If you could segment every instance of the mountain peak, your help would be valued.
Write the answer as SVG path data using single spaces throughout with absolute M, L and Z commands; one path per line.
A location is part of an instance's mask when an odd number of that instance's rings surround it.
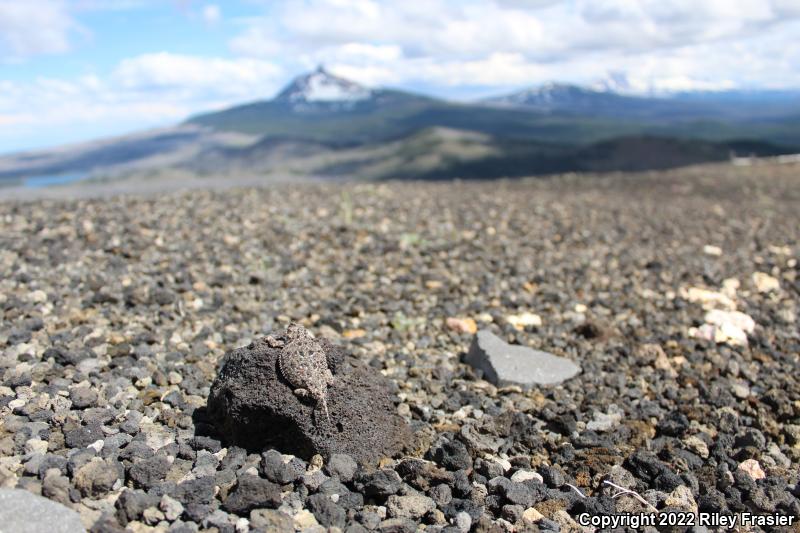
M 579 101 L 584 101 L 602 93 L 586 87 L 560 82 L 549 82 L 544 84 L 503 96 L 490 98 L 484 101 L 489 103 L 503 105 L 522 106 L 547 110 L 558 108 Z
M 359 84 L 333 74 L 326 69 L 323 65 L 319 65 L 314 71 L 297 77 L 275 97 L 274 101 L 287 103 L 297 106 L 303 106 L 307 104 L 336 104 L 343 103 L 348 104 L 369 98 L 372 94 L 371 90 Z

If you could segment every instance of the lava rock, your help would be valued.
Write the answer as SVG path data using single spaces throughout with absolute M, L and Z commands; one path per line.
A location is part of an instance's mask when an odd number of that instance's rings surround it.
M 629 456 L 625 461 L 624 466 L 637 477 L 648 482 L 663 476 L 668 477 L 675 474 L 662 462 L 653 454 L 644 450 L 638 450 Z
M 341 507 L 332 501 L 329 496 L 321 494 L 316 494 L 308 498 L 308 506 L 320 524 L 327 527 L 334 527 L 343 528 L 346 522 L 346 511 Z
M 361 476 L 357 485 L 360 491 L 367 497 L 385 498 L 398 492 L 403 484 L 402 480 L 397 472 L 391 469 L 386 468 Z
M 352 480 L 357 470 L 357 464 L 353 458 L 345 454 L 333 454 L 326 465 L 325 470 L 331 476 L 338 477 L 339 480 L 346 483 Z
M 430 496 L 435 502 L 438 506 L 443 507 L 450 503 L 452 500 L 452 492 L 450 487 L 446 484 L 442 483 L 434 487 L 430 491 Z
M 291 483 L 301 477 L 305 470 L 296 458 L 291 461 L 285 462 L 282 455 L 275 450 L 269 450 L 262 454 L 262 459 L 260 465 L 262 472 L 269 480 L 279 484 L 284 484 Z
M 138 520 L 146 508 L 158 506 L 159 502 L 158 497 L 140 491 L 130 490 L 125 490 L 120 494 L 115 503 L 117 511 L 117 517 L 120 523 L 124 526 L 130 521 Z
M 503 494 L 508 501 L 512 504 L 519 505 L 525 508 L 531 507 L 535 503 L 538 501 L 536 492 L 529 486 L 523 483 L 511 482 L 501 486 Z
M 522 386 L 555 385 L 575 376 L 581 371 L 580 367 L 568 359 L 528 347 L 508 344 L 489 330 L 481 330 L 475 336 L 471 347 L 465 358 L 466 363 L 482 371 L 485 379 L 498 386 L 513 384 Z
M 472 468 L 473 464 L 471 457 L 466 447 L 461 441 L 455 440 L 442 439 L 438 444 L 430 450 L 431 458 L 437 463 L 449 470 L 460 470 Z
M 114 486 L 124 475 L 124 470 L 122 464 L 114 460 L 104 460 L 100 458 L 94 458 L 78 469 L 75 474 L 75 485 L 82 492 L 84 496 L 98 496 L 111 491 Z
M 214 485 L 214 477 L 204 477 L 199 479 L 188 480 L 178 484 L 174 493 L 172 496 L 177 500 L 186 506 L 193 505 L 208 505 L 214 500 L 215 494 Z
M 413 533 L 417 531 L 417 526 L 414 520 L 402 518 L 392 518 L 381 521 L 376 530 L 383 533 Z
M 229 495 L 223 504 L 223 508 L 230 512 L 243 515 L 247 515 L 251 510 L 259 508 L 276 508 L 280 505 L 281 499 L 281 491 L 279 486 L 265 479 L 250 475 L 244 475 L 239 478 L 237 486 Z
M 43 497 L 35 495 L 25 490 L 0 488 L 0 528 L 4 531 L 19 533 L 40 533 L 46 531 L 52 533 L 85 533 L 85 529 L 82 524 L 78 513 L 60 504 Z
M 279 511 L 270 509 L 256 509 L 250 512 L 249 518 L 251 527 L 266 531 L 287 532 L 291 532 L 295 529 L 291 517 Z
M 278 369 L 279 348 L 272 348 L 263 337 L 248 346 L 227 353 L 212 387 L 208 401 L 208 414 L 222 435 L 231 442 L 256 452 L 268 446 L 307 459 L 316 454 L 329 458 L 335 453 L 346 453 L 360 463 L 374 463 L 382 457 L 395 455 L 411 446 L 412 434 L 406 422 L 396 413 L 388 380 L 375 370 L 346 355 L 342 349 L 322 340 L 322 346 L 335 379 L 327 391 L 327 401 L 330 419 L 326 418 L 321 407 L 316 405 L 313 399 L 303 400 L 297 397 Z
M 206 450 L 212 453 L 216 453 L 220 451 L 222 447 L 220 441 L 206 436 L 195 436 L 188 440 L 188 443 L 191 448 L 196 451 L 201 450 Z
M 129 479 L 133 482 L 134 486 L 146 489 L 163 480 L 166 476 L 171 466 L 171 464 L 167 457 L 162 455 L 157 455 L 140 461 L 132 466 L 129 471 Z
M 389 516 L 403 518 L 419 519 L 436 508 L 435 502 L 430 498 L 421 494 L 411 494 L 406 496 L 391 495 L 387 500 L 386 506 Z
M 71 448 L 84 448 L 97 441 L 98 440 L 102 440 L 105 436 L 99 424 L 91 424 L 93 425 L 84 426 L 69 430 L 64 432 L 65 442 Z
M 70 399 L 74 408 L 77 409 L 84 409 L 88 407 L 92 407 L 96 404 L 98 397 L 97 393 L 93 390 L 87 387 L 81 387 L 70 390 Z

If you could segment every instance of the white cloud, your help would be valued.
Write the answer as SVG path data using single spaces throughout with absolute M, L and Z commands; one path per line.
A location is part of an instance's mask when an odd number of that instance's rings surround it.
M 53 130 L 87 131 L 83 137 L 97 136 L 102 132 L 119 133 L 134 129 L 173 124 L 184 119 L 191 114 L 225 107 L 239 103 L 271 97 L 286 78 L 280 68 L 265 60 L 249 58 L 225 59 L 162 53 L 137 56 L 121 61 L 108 76 L 86 75 L 73 79 L 39 78 L 29 82 L 0 81 L 0 153 L 22 146 L 42 143 Z M 20 144 L 18 139 L 28 139 L 27 144 Z
M 177 101 L 155 101 L 144 94 L 121 90 L 113 85 L 90 76 L 73 81 L 45 78 L 41 78 L 29 83 L 19 83 L 7 82 L 3 83 L 3 94 L 0 98 L 0 114 L 6 123 L 11 123 L 34 126 L 88 122 L 99 119 L 116 119 L 128 117 L 132 114 L 146 120 L 179 118 L 187 109 Z
M 494 0 L 495 4 L 502 6 L 519 9 L 540 9 L 550 7 L 560 3 L 564 0 Z
M 464 86 L 486 86 L 497 85 L 499 79 L 508 84 L 525 84 L 544 75 L 546 71 L 540 66 L 529 63 L 519 54 L 508 54 L 498 53 L 483 59 L 474 60 L 440 61 L 429 58 L 400 58 L 377 65 L 371 62 L 355 62 L 342 55 L 339 60 L 327 63 L 333 72 L 372 86 L 389 85 L 407 83 L 426 84 L 443 87 Z
M 64 2 L 57 0 L 22 1 L 18 0 L 0 0 L 0 61 L 18 61 L 34 55 L 61 53 L 69 51 L 71 34 L 80 28 L 68 11 Z
M 540 49 L 549 47 L 542 39 L 543 31 L 539 19 L 527 12 L 502 8 L 490 2 L 471 2 L 459 3 L 442 0 L 429 0 L 425 2 L 403 2 L 381 3 L 370 0 L 288 0 L 277 9 L 278 14 L 254 20 L 249 30 L 232 42 L 238 53 L 259 53 L 258 39 L 268 36 L 271 42 L 278 41 L 304 50 L 354 43 L 377 45 L 398 45 L 409 56 L 467 56 L 478 53 L 493 52 L 518 52 L 523 49 Z M 249 43 L 245 39 L 248 35 L 257 42 Z
M 203 19 L 207 24 L 212 25 L 218 23 L 221 19 L 221 11 L 219 6 L 214 4 L 209 4 L 204 6 L 201 13 Z
M 32 139 L 60 127 L 64 130 L 105 123 L 105 131 L 120 132 L 123 124 L 136 127 L 174 123 L 192 113 L 273 96 L 292 74 L 324 64 L 335 72 L 371 86 L 389 85 L 428 91 L 445 96 L 487 95 L 554 80 L 588 84 L 610 76 L 635 92 L 746 87 L 800 87 L 800 0 L 435 0 L 401 2 L 377 0 L 248 0 L 266 6 L 262 16 L 239 19 L 226 12 L 223 20 L 220 1 L 181 2 L 183 17 L 240 29 L 229 41 L 230 57 L 206 57 L 164 52 L 127 57 L 105 72 L 62 79 L 44 77 L 23 82 L 0 81 L 0 153 L 26 128 Z M 133 9 L 162 3 L 152 0 L 36 0 L 0 0 L 0 63 L 19 61 L 36 55 L 68 52 L 75 36 L 86 31 L 74 20 L 87 12 L 111 9 Z
M 252 20 L 249 28 L 232 42 L 236 51 L 245 54 L 259 54 L 262 47 L 248 44 L 248 36 L 257 42 L 268 37 L 271 45 L 267 53 L 274 53 L 276 42 L 306 50 L 353 43 L 399 45 L 408 56 L 461 57 L 487 56 L 493 53 L 520 53 L 532 60 L 562 59 L 581 52 L 613 50 L 637 53 L 657 47 L 675 47 L 750 35 L 800 15 L 800 8 L 796 13 L 786 4 L 787 0 L 739 0 L 735 2 L 724 0 L 578 0 L 572 2 L 555 2 L 547 0 L 482 0 L 462 1 L 430 0 L 426 2 L 379 2 L 371 0 L 287 0 L 268 16 Z
M 321 62 L 362 82 L 402 84 L 424 81 L 444 88 L 462 84 L 503 87 L 558 79 L 588 83 L 613 71 L 626 72 L 634 86 L 655 89 L 721 88 L 753 81 L 753 76 L 736 65 L 743 53 L 771 85 L 797 83 L 796 62 L 791 61 L 800 14 L 800 4 L 795 0 L 510 0 L 431 0 L 424 2 L 381 2 L 373 0 L 288 0 L 270 9 L 269 16 L 249 20 L 246 28 L 229 43 L 233 52 L 250 57 L 291 58 L 288 65 L 300 70 Z M 767 45 L 767 41 L 780 42 L 782 46 Z M 738 47 L 737 56 L 730 52 Z
M 263 96 L 265 92 L 276 88 L 276 82 L 282 74 L 281 69 L 272 62 L 260 59 L 246 58 L 232 59 L 192 56 L 163 52 L 159 53 L 147 54 L 122 60 L 111 75 L 111 81 L 121 89 L 166 92 L 172 91 L 191 92 L 203 92 L 243 96 L 255 93 Z

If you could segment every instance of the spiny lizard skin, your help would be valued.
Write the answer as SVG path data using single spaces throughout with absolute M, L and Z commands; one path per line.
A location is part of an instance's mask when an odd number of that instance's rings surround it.
M 319 404 L 321 403 L 327 419 L 330 420 L 327 403 L 327 389 L 334 381 L 333 375 L 328 367 L 326 355 L 319 342 L 302 326 L 292 322 L 287 328 L 283 341 L 269 335 L 266 340 L 271 347 L 282 348 L 278 357 L 278 364 L 280 372 L 293 388 L 293 392 L 300 397 L 310 396 Z

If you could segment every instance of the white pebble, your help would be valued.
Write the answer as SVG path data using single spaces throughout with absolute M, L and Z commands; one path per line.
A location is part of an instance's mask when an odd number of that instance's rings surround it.
M 513 327 L 519 330 L 523 330 L 527 326 L 540 327 L 543 322 L 541 317 L 536 314 L 527 312 L 515 315 L 509 315 L 505 318 Z
M 23 399 L 18 398 L 13 400 L 8 403 L 8 407 L 14 410 L 21 408 L 26 405 L 26 401 Z
M 163 495 L 159 505 L 160 509 L 164 512 L 165 516 L 168 520 L 173 521 L 180 517 L 184 511 L 183 505 L 178 501 L 167 495 Z
M 779 280 L 769 274 L 762 272 L 755 272 L 752 276 L 753 282 L 757 289 L 761 293 L 768 293 L 774 291 L 778 291 L 780 288 Z
M 34 438 L 26 441 L 25 446 L 25 453 L 28 454 L 40 453 L 43 454 L 47 453 L 48 447 L 48 442 L 40 439 Z
M 455 515 L 455 524 L 458 529 L 463 533 L 468 533 L 471 528 L 472 520 L 469 514 L 463 511 L 460 512 Z
M 530 470 L 520 469 L 514 473 L 511 477 L 511 481 L 521 483 L 533 479 L 537 480 L 539 483 L 543 483 L 544 481 L 541 475 L 536 472 Z
M 29 295 L 30 300 L 35 303 L 41 303 L 46 302 L 48 298 L 46 293 L 41 290 L 34 290 Z
M 704 309 L 728 309 L 732 310 L 736 308 L 736 305 L 732 298 L 725 294 L 698 287 L 692 287 L 681 291 L 681 296 L 693 303 L 700 303 Z
M 244 517 L 240 517 L 237 521 L 235 525 L 235 529 L 237 533 L 247 533 L 250 529 L 250 523 L 248 519 Z
M 745 385 L 736 383 L 731 386 L 731 390 L 734 395 L 735 396 L 740 399 L 745 399 L 750 396 L 750 389 Z
M 748 474 L 753 480 L 757 480 L 762 479 L 766 477 L 766 475 L 758 461 L 754 459 L 747 459 L 738 465 L 738 469 Z
M 300 511 L 293 517 L 293 521 L 296 528 L 300 530 L 304 530 L 318 525 L 318 523 L 314 515 L 309 511 L 304 509 Z

